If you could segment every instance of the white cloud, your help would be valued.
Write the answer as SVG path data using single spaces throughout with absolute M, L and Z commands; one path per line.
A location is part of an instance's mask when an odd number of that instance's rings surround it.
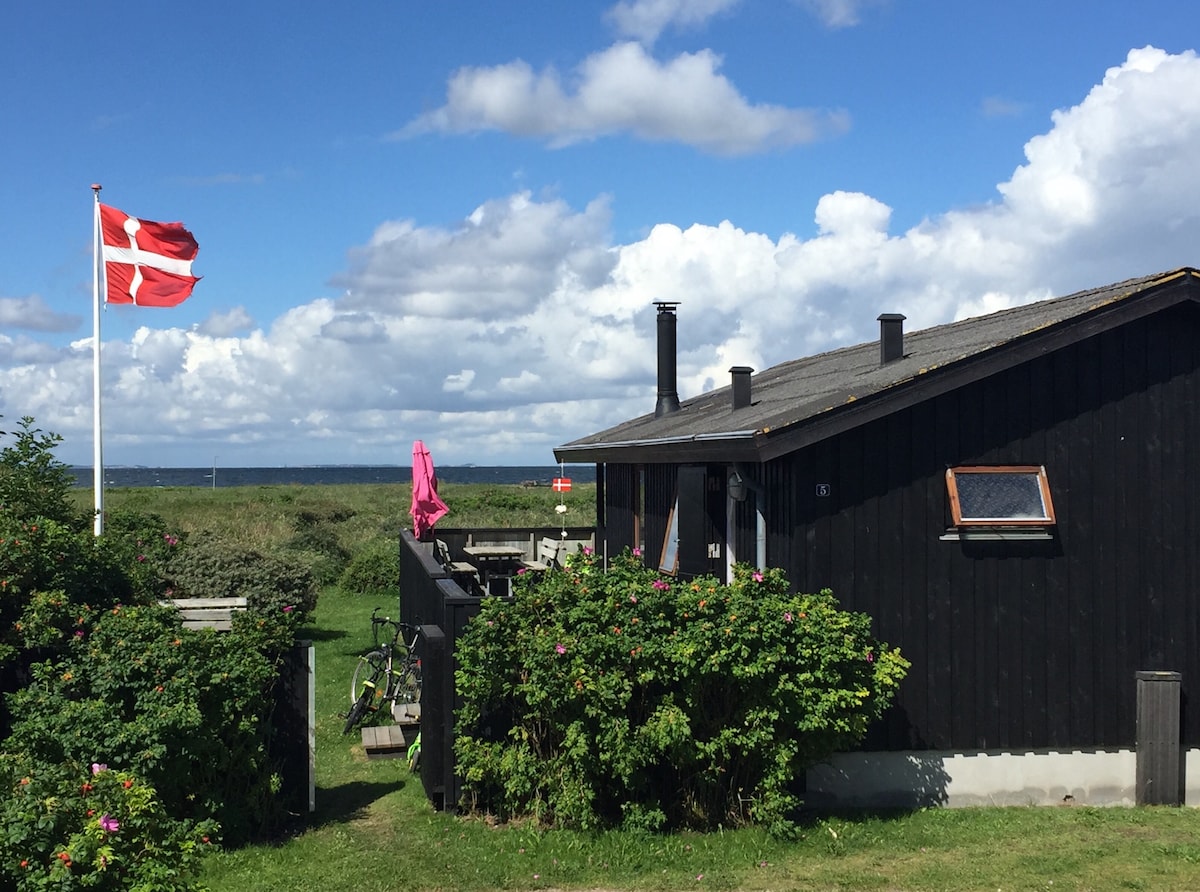
M 244 307 L 239 306 L 223 313 L 214 313 L 198 327 L 200 333 L 216 337 L 226 337 L 253 329 L 255 324 L 253 319 Z
M 34 294 L 22 298 L 0 297 L 0 326 L 42 332 L 66 332 L 78 328 L 82 321 L 82 317 L 74 314 L 63 314 L 55 312 L 40 295 Z
M 855 191 L 830 191 L 811 210 L 816 234 L 772 237 L 737 225 L 654 225 L 643 238 L 613 244 L 606 197 L 581 208 L 524 192 L 484 202 L 453 227 L 431 227 L 409 220 L 380 223 L 370 241 L 353 250 L 340 283 L 349 293 L 296 306 L 265 327 L 246 331 L 247 315 L 186 331 L 141 329 L 130 340 L 105 342 L 106 452 L 115 463 L 170 464 L 174 448 L 211 455 L 214 443 L 238 443 L 245 463 L 279 464 L 309 461 L 407 461 L 413 439 L 423 438 L 441 462 L 549 463 L 553 446 L 653 409 L 655 398 L 654 300 L 678 300 L 679 386 L 684 398 L 727 382 L 730 365 L 765 366 L 876 336 L 879 312 L 903 312 L 909 329 L 1183 265 L 1200 265 L 1194 236 L 1200 226 L 1200 172 L 1192 161 L 1200 136 L 1200 59 L 1145 48 L 1110 70 L 1078 105 L 1057 111 L 1047 132 L 1028 140 L 1025 159 L 986 206 L 950 210 L 903 232 L 891 232 L 891 209 L 877 198 Z M 91 428 L 91 349 L 87 338 L 53 351 L 0 333 L 0 415 L 34 415 L 42 427 L 65 435 L 76 459 L 86 461 Z
M 320 328 L 322 336 L 352 344 L 382 343 L 386 341 L 386 331 L 384 326 L 367 313 L 347 313 L 336 316 Z
M 717 14 L 730 10 L 739 4 L 741 0 L 623 0 L 608 11 L 607 16 L 623 35 L 632 37 L 646 44 L 652 44 L 667 27 L 694 28 L 702 26 Z
M 621 42 L 586 59 L 569 85 L 551 68 L 538 73 L 521 60 L 490 68 L 462 68 L 450 78 L 445 105 L 416 119 L 396 135 L 406 137 L 426 132 L 459 133 L 492 130 L 543 139 L 556 148 L 625 132 L 643 140 L 681 142 L 718 155 L 741 155 L 808 143 L 846 130 L 850 118 L 842 111 L 830 112 L 751 103 L 719 72 L 721 57 L 708 50 L 681 54 L 662 64 L 636 42 Z
M 871 4 L 873 0 L 796 0 L 800 5 L 810 11 L 825 25 L 832 28 L 850 27 L 860 23 L 860 12 L 863 7 Z

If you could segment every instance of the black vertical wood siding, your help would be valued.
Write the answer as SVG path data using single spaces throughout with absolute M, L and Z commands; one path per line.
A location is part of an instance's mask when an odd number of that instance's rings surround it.
M 603 514 L 603 536 L 597 542 L 603 541 L 609 555 L 615 555 L 626 547 L 637 546 L 639 501 L 637 466 L 631 465 L 607 464 L 603 476 L 598 475 L 598 480 L 602 480 L 605 502 Z
M 644 561 L 650 566 L 658 567 L 667 530 L 669 513 L 674 505 L 677 495 L 678 465 L 647 465 L 645 469 L 644 535 L 645 539 Z
M 892 713 L 871 733 L 870 746 L 897 749 L 998 749 L 1132 746 L 1135 741 L 1135 673 L 1140 670 L 1181 671 L 1185 705 L 1189 689 L 1200 690 L 1200 467 L 1200 309 L 1189 303 L 1108 331 L 757 467 L 756 476 L 766 490 L 767 563 L 784 568 L 797 591 L 831 588 L 845 607 L 871 614 L 878 636 L 898 646 L 913 664 Z M 950 523 L 943 471 L 956 464 L 1045 464 L 1058 521 L 1052 541 L 940 541 Z M 675 483 L 675 465 L 646 466 L 646 542 L 656 559 Z M 754 496 L 738 509 L 732 538 L 740 556 L 754 554 Z M 1183 710 L 1184 744 L 1200 746 L 1200 710 Z

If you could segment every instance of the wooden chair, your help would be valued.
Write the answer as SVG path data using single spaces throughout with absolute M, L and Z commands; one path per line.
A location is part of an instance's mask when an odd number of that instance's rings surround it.
M 537 555 L 536 559 L 531 561 L 521 561 L 522 565 L 525 569 L 533 571 L 544 571 L 561 566 L 560 554 L 564 544 L 550 537 L 543 537 L 538 544 Z
M 475 587 L 481 583 L 478 569 L 471 563 L 463 561 L 452 561 L 447 544 L 439 538 L 435 542 L 435 548 L 438 559 L 445 570 L 450 573 L 456 582 L 466 582 L 473 579 Z

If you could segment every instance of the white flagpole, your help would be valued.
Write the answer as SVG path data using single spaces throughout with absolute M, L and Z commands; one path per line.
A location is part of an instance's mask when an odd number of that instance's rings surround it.
M 101 339 L 100 324 L 101 302 L 101 278 L 104 274 L 100 206 L 99 196 L 102 186 L 94 183 L 91 187 L 95 195 L 94 222 L 93 318 L 94 326 L 93 349 L 94 431 L 94 457 L 93 466 L 94 488 L 94 536 L 102 536 L 104 523 L 103 507 L 104 473 L 103 468 L 101 406 Z

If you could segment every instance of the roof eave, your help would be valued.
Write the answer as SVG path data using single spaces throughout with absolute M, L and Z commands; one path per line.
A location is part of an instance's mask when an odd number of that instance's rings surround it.
M 740 430 L 725 432 L 646 439 L 563 445 L 553 450 L 556 460 L 562 462 L 670 463 L 708 461 L 759 461 L 757 442 L 761 439 L 761 432 L 756 430 Z

